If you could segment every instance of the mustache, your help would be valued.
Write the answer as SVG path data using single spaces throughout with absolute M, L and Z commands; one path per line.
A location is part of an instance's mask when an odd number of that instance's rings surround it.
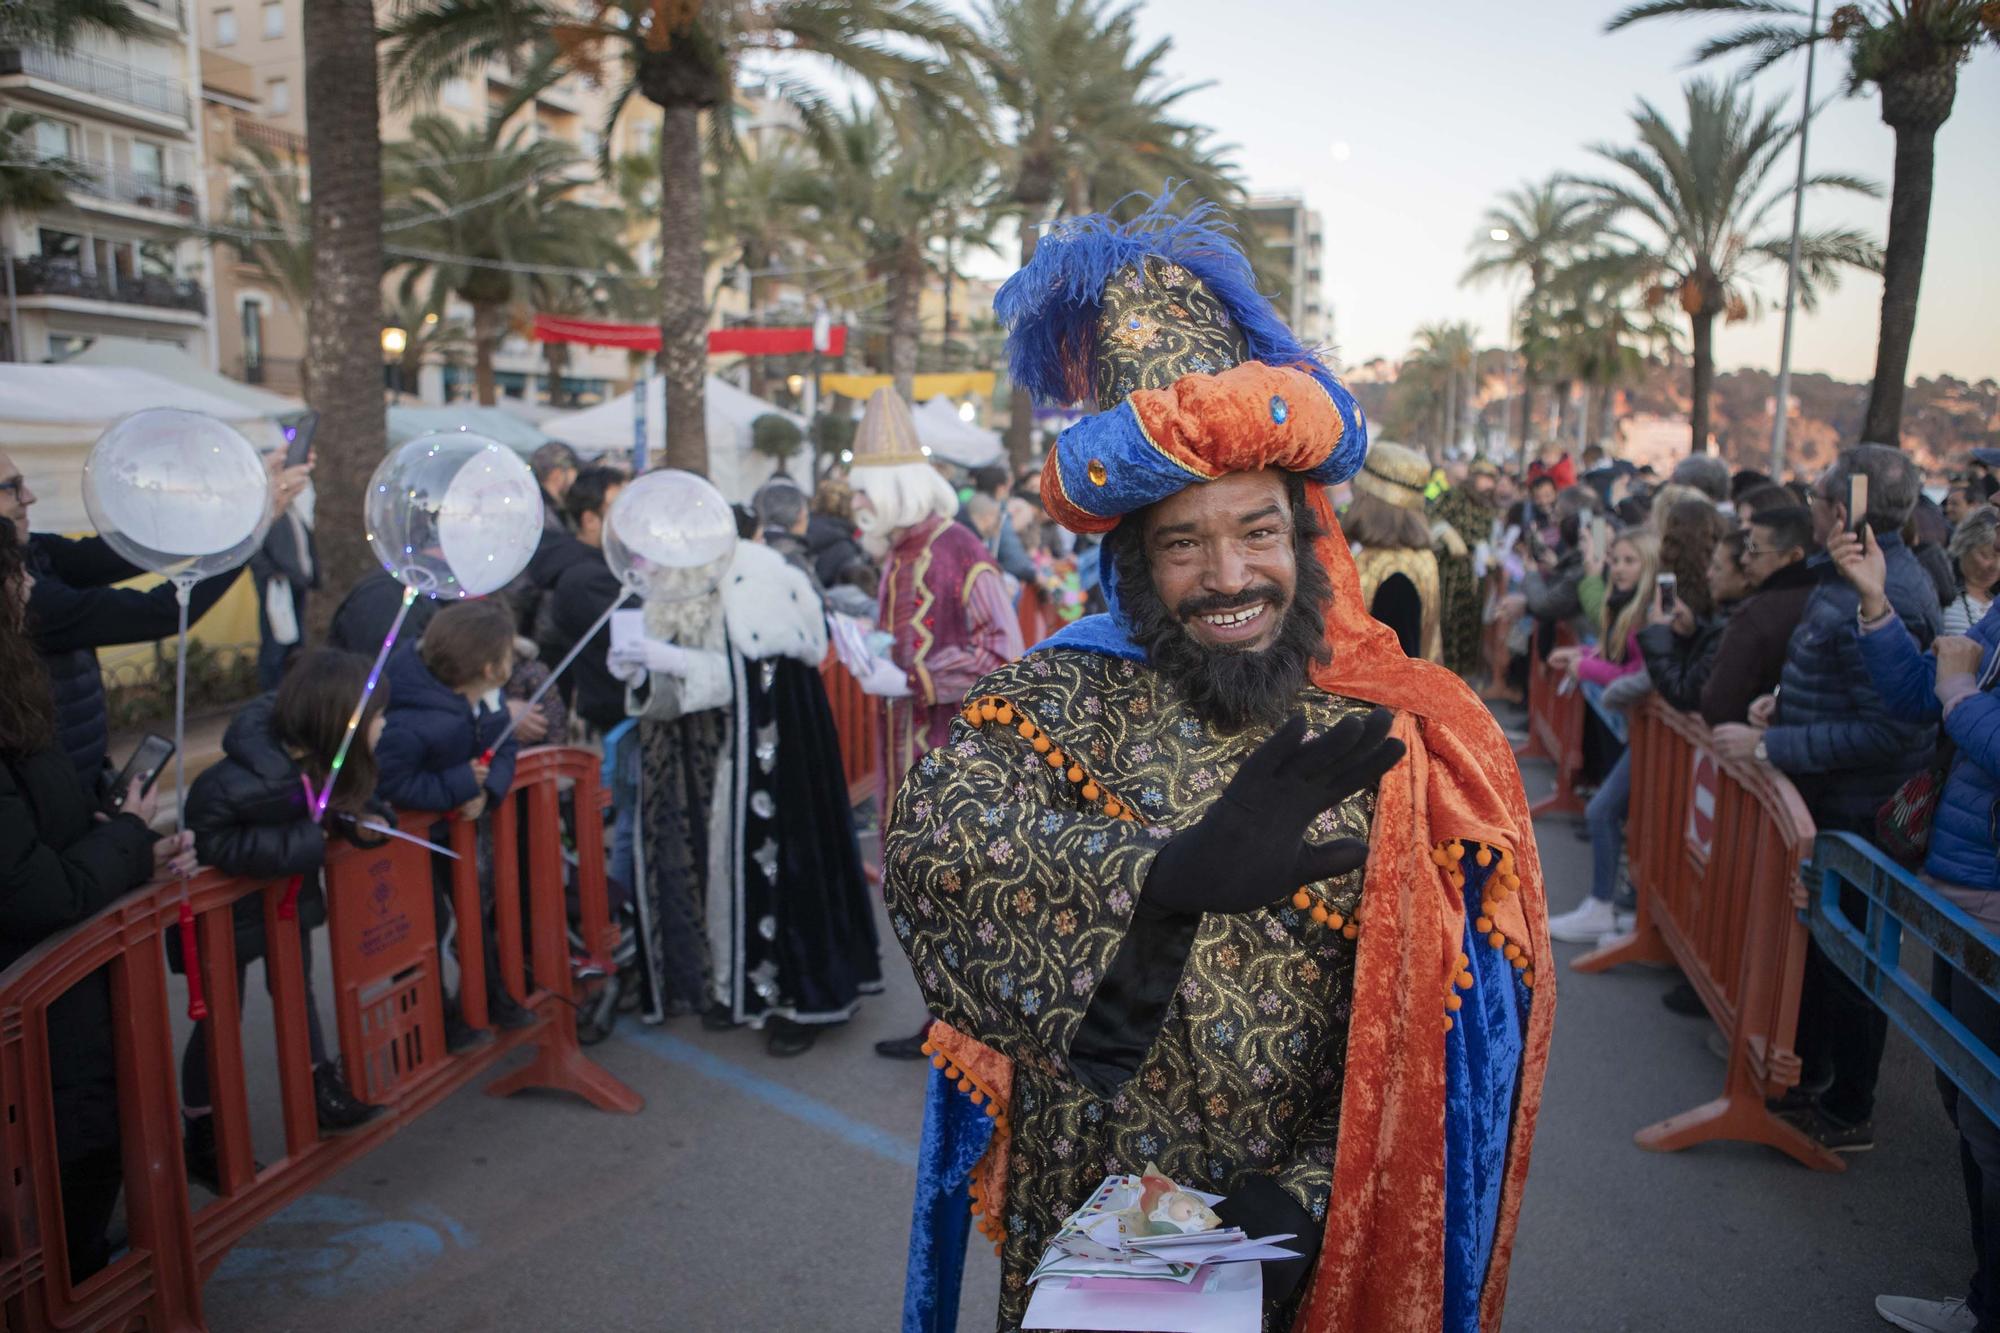
M 1244 589 L 1236 594 L 1215 594 L 1185 598 L 1175 605 L 1175 615 L 1183 622 L 1199 616 L 1239 609 L 1263 602 L 1269 602 L 1275 607 L 1282 607 L 1284 603 L 1283 591 L 1274 583 L 1268 582 Z

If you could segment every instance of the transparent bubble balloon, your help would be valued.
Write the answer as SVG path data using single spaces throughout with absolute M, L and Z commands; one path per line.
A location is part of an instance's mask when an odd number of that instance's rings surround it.
M 619 491 L 606 517 L 603 548 L 607 564 L 627 589 L 642 594 L 689 596 L 711 591 L 725 572 L 738 540 L 735 517 L 729 504 L 712 484 L 693 473 L 662 469 L 639 477 Z
M 260 547 L 270 520 L 270 478 L 256 448 L 231 426 L 203 414 L 179 409 L 147 409 L 116 421 L 94 444 L 84 465 L 82 491 L 85 508 L 98 534 L 122 557 L 145 569 L 184 581 L 202 578 L 238 567 Z
M 514 451 L 484 436 L 457 430 L 412 439 L 389 454 L 370 478 L 365 509 L 367 536 L 384 569 L 404 584 L 433 599 L 455 599 L 481 596 L 501 590 L 525 567 L 539 545 L 543 521 L 542 493 L 529 467 Z

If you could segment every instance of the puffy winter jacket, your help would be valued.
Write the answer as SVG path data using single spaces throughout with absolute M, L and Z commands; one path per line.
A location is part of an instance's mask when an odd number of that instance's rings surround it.
M 1809 562 L 1818 580 L 1786 651 L 1776 722 L 1763 737 L 1771 762 L 1793 779 L 1816 821 L 1824 828 L 1872 831 L 1875 812 L 1906 780 L 1928 764 L 1937 737 L 1934 724 L 1892 717 L 1861 658 L 1857 618 L 1859 595 L 1822 552 Z M 1934 638 L 1941 611 L 1929 577 L 1895 534 L 1880 534 L 1877 539 L 1886 557 L 1889 603 L 1924 647 Z
M 1698 619 L 1693 636 L 1682 639 L 1669 624 L 1651 624 L 1638 631 L 1637 642 L 1655 689 L 1669 706 L 1685 712 L 1699 712 L 1704 689 L 1709 679 L 1725 632 L 1738 603 L 1725 604 L 1719 614 Z
M 469 765 L 506 729 L 507 711 L 504 706 L 475 709 L 463 696 L 447 688 L 424 664 L 414 645 L 402 643 L 392 652 L 386 671 L 391 694 L 384 731 L 376 752 L 379 767 L 378 794 L 402 811 L 448 812 L 474 799 L 482 790 Z M 491 800 L 503 795 L 511 787 L 517 749 L 511 736 L 495 755 L 484 789 Z
M 1578 662 L 1577 673 L 1579 678 L 1587 683 L 1605 685 L 1641 670 L 1644 665 L 1637 633 L 1633 632 L 1628 638 L 1622 659 L 1615 662 L 1602 655 L 1598 645 L 1586 649 Z
M 303 929 L 324 923 L 326 910 L 318 873 L 325 862 L 326 846 L 323 829 L 309 816 L 304 775 L 274 733 L 275 695 L 266 695 L 250 702 L 232 719 L 222 741 L 223 758 L 196 778 L 189 791 L 185 815 L 201 863 L 232 875 L 264 880 L 303 876 L 296 909 Z M 263 956 L 265 943 L 261 894 L 238 899 L 232 913 L 238 962 Z M 178 966 L 178 932 L 168 932 L 170 960 Z
M 1962 698 L 1944 719 L 1944 731 L 1956 744 L 1956 754 L 1936 811 L 1925 868 L 1929 874 L 1952 884 L 2000 891 L 2000 861 L 1996 861 L 1994 816 L 2000 805 L 2000 695 L 1990 688 Z M 1936 693 L 1936 657 L 1920 651 L 1901 622 L 1895 618 L 1859 638 L 1861 655 L 1886 707 L 1896 716 L 1915 721 L 1936 721 L 1942 712 Z M 1994 608 L 1967 635 L 1983 647 L 1980 680 L 1993 667 L 2000 638 L 2000 607 Z

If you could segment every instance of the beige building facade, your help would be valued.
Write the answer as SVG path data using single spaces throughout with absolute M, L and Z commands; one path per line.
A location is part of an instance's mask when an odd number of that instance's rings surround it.
M 1296 195 L 1252 197 L 1245 208 L 1249 224 L 1262 243 L 1284 285 L 1277 295 L 1279 308 L 1293 330 L 1307 347 L 1331 347 L 1334 335 L 1332 313 L 1325 299 L 1323 266 L 1324 236 L 1321 216 Z

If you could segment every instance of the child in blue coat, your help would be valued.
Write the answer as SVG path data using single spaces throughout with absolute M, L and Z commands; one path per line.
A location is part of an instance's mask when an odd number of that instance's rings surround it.
M 509 792 L 517 749 L 511 737 L 492 754 L 490 765 L 483 758 L 505 730 L 508 714 L 502 692 L 513 670 L 515 624 L 506 606 L 494 601 L 464 601 L 445 607 L 431 619 L 417 645 L 395 649 L 386 668 L 391 700 L 377 753 L 379 794 L 402 810 L 447 813 L 466 820 L 477 820 Z M 489 1017 L 500 1028 L 519 1028 L 534 1022 L 532 1014 L 508 996 L 501 984 L 493 922 L 490 833 L 483 825 L 479 842 L 482 921 Z M 452 920 L 448 865 L 434 867 L 439 938 Z M 464 1023 L 455 999 L 447 999 L 447 1047 L 457 1051 L 476 1037 Z M 432 830 L 436 841 L 448 840 L 448 825 L 441 823 Z

